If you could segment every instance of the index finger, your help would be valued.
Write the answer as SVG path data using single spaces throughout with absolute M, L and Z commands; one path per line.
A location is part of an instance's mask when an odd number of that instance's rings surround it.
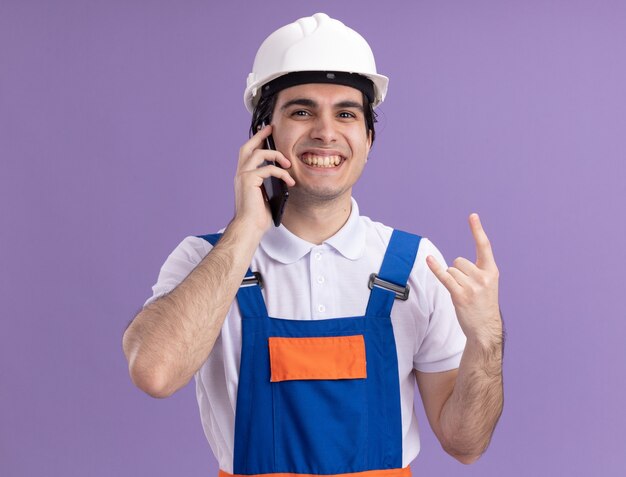
M 272 131 L 272 126 L 269 124 L 259 130 L 247 141 L 243 145 L 240 150 L 241 153 L 240 156 L 248 156 L 255 150 L 263 147 L 266 138 L 271 135 Z
M 472 213 L 469 217 L 470 226 L 476 245 L 476 258 L 477 256 L 476 264 L 478 268 L 485 269 L 491 269 L 496 268 L 495 260 L 490 242 L 482 226 L 479 215 L 476 213 Z

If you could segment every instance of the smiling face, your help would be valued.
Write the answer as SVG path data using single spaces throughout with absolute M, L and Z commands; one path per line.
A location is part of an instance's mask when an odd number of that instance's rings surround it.
M 289 171 L 297 184 L 290 190 L 290 201 L 307 204 L 326 203 L 330 201 L 350 201 L 352 187 L 362 173 L 371 145 L 371 135 L 366 131 L 362 93 L 357 89 L 347 86 L 332 84 L 304 84 L 291 87 L 279 92 L 272 118 L 273 136 L 276 147 L 293 163 Z

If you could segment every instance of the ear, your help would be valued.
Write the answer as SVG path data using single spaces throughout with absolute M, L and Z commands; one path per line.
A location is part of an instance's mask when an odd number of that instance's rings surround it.
M 369 154 L 372 144 L 372 129 L 368 130 L 367 149 L 366 163 L 369 158 Z

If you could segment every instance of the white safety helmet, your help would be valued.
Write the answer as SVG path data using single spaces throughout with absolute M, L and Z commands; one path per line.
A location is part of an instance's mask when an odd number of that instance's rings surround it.
M 314 76 L 308 79 L 281 85 L 281 89 L 296 84 L 318 82 L 334 82 L 355 86 L 353 80 L 333 81 L 336 71 L 343 78 L 348 77 L 355 78 L 366 77 L 373 83 L 372 104 L 374 108 L 384 100 L 388 85 L 388 78 L 377 73 L 374 57 L 371 48 L 362 36 L 339 21 L 323 13 L 318 13 L 310 17 L 302 18 L 277 30 L 267 37 L 260 47 L 255 58 L 252 71 L 248 76 L 244 97 L 245 107 L 252 113 L 261 95 L 263 86 L 281 76 L 299 72 L 324 72 L 326 79 L 316 80 Z

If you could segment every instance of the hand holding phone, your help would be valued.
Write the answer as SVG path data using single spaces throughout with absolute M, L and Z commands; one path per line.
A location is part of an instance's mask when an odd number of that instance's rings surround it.
M 274 224 L 277 228 L 280 225 L 285 206 L 289 193 L 286 183 L 281 179 L 271 176 L 263 180 L 262 190 L 265 198 L 269 203 L 271 213 Z M 272 136 L 270 134 L 265 141 L 265 149 L 276 150 Z M 280 165 L 273 161 L 265 161 L 265 165 L 275 165 L 280 168 Z M 262 121 L 261 128 L 265 127 L 266 123 Z

